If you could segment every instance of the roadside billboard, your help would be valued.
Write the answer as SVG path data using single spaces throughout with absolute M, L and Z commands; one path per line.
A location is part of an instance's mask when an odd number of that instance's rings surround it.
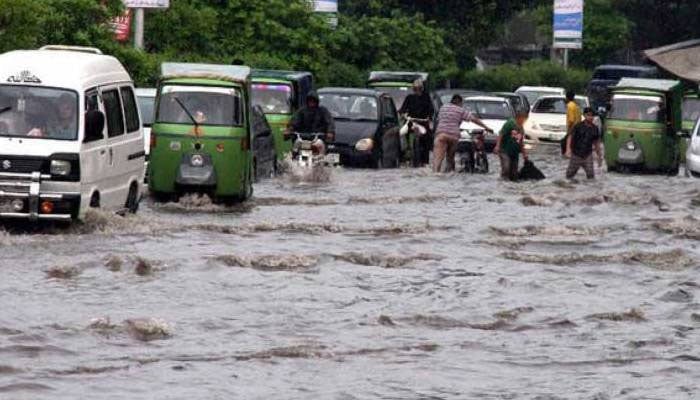
M 169 8 L 169 4 L 170 0 L 123 0 L 123 2 L 127 8 Z
M 116 41 L 121 42 L 127 42 L 130 38 L 131 32 L 131 28 L 132 14 L 131 9 L 126 9 L 124 14 L 113 19 L 111 26 L 114 33 L 114 37 Z
M 583 20 L 584 0 L 554 0 L 553 31 L 553 47 L 565 49 L 582 49 L 583 29 Z
M 333 13 L 338 13 L 338 0 L 314 0 L 314 9 L 316 12 Z

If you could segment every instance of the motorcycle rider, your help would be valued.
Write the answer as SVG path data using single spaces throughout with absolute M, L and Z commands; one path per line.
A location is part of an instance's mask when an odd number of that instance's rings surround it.
M 407 96 L 398 112 L 406 115 L 411 118 L 428 120 L 424 122 L 419 123 L 426 128 L 426 134 L 419 137 L 421 153 L 419 157 L 420 163 L 422 165 L 428 164 L 430 151 L 433 143 L 433 134 L 429 126 L 434 114 L 434 108 L 430 95 L 424 91 L 424 82 L 420 79 L 413 81 L 413 93 Z
M 294 115 L 290 124 L 290 128 L 285 133 L 285 138 L 290 139 L 293 132 L 304 134 L 319 133 L 324 133 L 323 141 L 327 143 L 332 143 L 335 139 L 335 127 L 334 120 L 330 112 L 324 107 L 320 105 L 319 97 L 316 92 L 312 91 L 307 95 L 306 102 L 306 106 L 298 110 Z

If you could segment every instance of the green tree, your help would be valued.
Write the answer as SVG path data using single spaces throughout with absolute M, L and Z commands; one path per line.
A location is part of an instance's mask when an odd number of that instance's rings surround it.
M 41 43 L 41 35 L 43 30 L 41 23 L 45 15 L 45 9 L 41 0 L 0 0 L 0 52 L 5 52 L 10 50 L 26 48 L 33 48 L 37 46 Z

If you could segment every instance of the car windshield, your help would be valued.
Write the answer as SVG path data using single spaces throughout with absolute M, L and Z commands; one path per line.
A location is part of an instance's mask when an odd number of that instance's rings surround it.
M 574 100 L 580 109 L 582 111 L 589 106 L 587 99 L 577 97 L 575 100 Z
M 291 114 L 292 94 L 292 88 L 290 85 L 282 84 L 252 84 L 252 99 L 253 105 L 259 105 L 265 113 L 272 114 Z
M 199 124 L 203 125 L 224 126 L 239 126 L 243 123 L 240 91 L 236 88 L 176 85 L 167 85 L 162 88 L 156 119 L 159 123 L 193 124 L 192 117 Z
M 613 96 L 611 107 L 609 114 L 609 118 L 613 119 L 646 122 L 663 122 L 663 116 L 661 112 L 663 101 L 660 97 L 628 96 L 619 95 Z
M 408 87 L 382 87 L 376 86 L 374 88 L 389 95 L 393 99 L 395 104 L 397 108 L 401 108 L 407 96 L 412 93 L 412 88 Z
M 560 94 L 553 91 L 545 91 L 525 90 L 521 90 L 517 93 L 523 94 L 527 98 L 529 103 L 532 104 L 538 99 L 543 96 Z
M 502 119 L 504 120 L 513 117 L 511 109 L 507 103 L 502 101 L 491 101 L 467 100 L 463 104 L 464 108 L 477 115 L 481 119 Z
M 566 114 L 567 109 L 566 108 L 565 99 L 561 98 L 543 98 L 538 100 L 531 111 L 535 113 L 560 114 Z
M 696 122 L 700 117 L 700 99 L 694 98 L 685 98 L 683 104 L 683 121 L 691 121 Z
M 320 104 L 328 109 L 335 119 L 341 119 L 360 120 L 375 121 L 378 119 L 378 106 L 376 98 L 363 95 L 329 93 L 319 95 Z
M 138 104 L 144 126 L 149 127 L 153 125 L 154 119 L 154 113 L 155 97 L 151 96 L 138 96 L 137 99 Z
M 23 86 L 0 85 L 0 136 L 9 137 L 22 137 L 61 140 L 76 140 L 78 136 L 78 98 L 76 93 L 72 91 L 59 89 Z

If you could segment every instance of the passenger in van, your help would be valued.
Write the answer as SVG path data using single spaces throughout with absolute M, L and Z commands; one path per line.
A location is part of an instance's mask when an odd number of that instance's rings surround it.
M 42 114 L 37 113 L 29 115 L 30 124 L 31 128 L 27 135 L 29 137 L 34 137 L 65 140 L 75 138 L 77 128 L 75 110 L 75 100 L 70 94 L 62 94 L 57 101 L 57 115 L 56 119 L 47 124 L 46 119 Z M 36 102 L 38 108 L 42 103 Z

